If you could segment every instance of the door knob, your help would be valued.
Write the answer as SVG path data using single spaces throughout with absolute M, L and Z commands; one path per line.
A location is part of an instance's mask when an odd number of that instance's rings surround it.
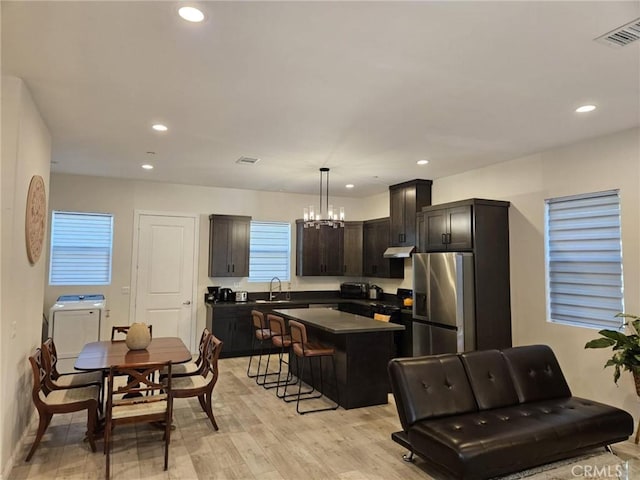
M 188 300 L 184 302 L 183 301 L 183 305 L 189 305 L 192 303 L 190 302 L 192 301 Z

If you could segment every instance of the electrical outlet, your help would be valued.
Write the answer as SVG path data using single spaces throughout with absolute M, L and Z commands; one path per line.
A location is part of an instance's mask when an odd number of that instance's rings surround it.
M 124 286 L 122 287 L 121 288 L 121 294 L 126 295 L 130 294 L 130 287 L 128 286 Z

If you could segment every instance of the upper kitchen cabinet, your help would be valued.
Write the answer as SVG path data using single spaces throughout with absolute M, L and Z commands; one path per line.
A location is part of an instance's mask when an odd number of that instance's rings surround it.
M 471 205 L 462 205 L 458 207 L 426 209 L 423 211 L 424 245 L 425 251 L 452 250 L 450 251 L 468 250 L 473 247 L 472 222 L 472 209 Z
M 431 194 L 432 180 L 427 180 L 417 179 L 390 186 L 389 188 L 390 200 L 390 242 L 388 246 L 396 247 L 413 246 L 417 244 L 416 214 L 420 212 L 423 207 L 431 205 Z
M 335 228 L 327 226 L 304 228 L 304 220 L 296 220 L 296 276 L 342 276 L 344 267 L 343 258 L 343 248 L 344 232 L 343 228 Z
M 508 243 L 508 212 L 509 202 L 478 199 L 471 199 L 462 201 L 426 207 L 422 207 L 422 218 L 420 235 L 420 251 L 428 252 L 443 251 L 472 251 L 476 249 L 482 244 L 492 242 L 494 238 L 506 238 Z
M 344 258 L 343 275 L 348 276 L 362 276 L 363 272 L 363 221 L 347 221 L 344 227 Z
M 424 224 L 420 242 L 425 244 L 426 252 L 465 251 L 473 254 L 474 280 L 473 285 L 475 317 L 475 347 L 479 350 L 511 345 L 510 269 L 509 238 L 509 202 L 479 199 L 467 200 L 431 206 L 423 208 Z
M 247 216 L 217 215 L 210 215 L 209 266 L 208 277 L 249 277 L 249 261 L 250 227 L 251 217 Z
M 390 220 L 387 216 L 386 218 L 365 221 L 363 228 L 363 264 L 364 276 L 390 278 L 404 278 L 404 259 L 400 258 L 384 258 L 384 253 L 390 244 L 389 240 L 390 234 Z

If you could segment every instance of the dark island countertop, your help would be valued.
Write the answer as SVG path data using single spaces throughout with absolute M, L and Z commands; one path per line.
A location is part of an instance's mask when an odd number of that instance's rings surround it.
M 400 331 L 406 328 L 402 325 L 379 321 L 366 317 L 328 308 L 315 308 L 311 309 L 305 308 L 288 308 L 274 310 L 275 313 L 287 318 L 298 320 L 303 323 L 334 334 L 346 334 L 391 331 Z

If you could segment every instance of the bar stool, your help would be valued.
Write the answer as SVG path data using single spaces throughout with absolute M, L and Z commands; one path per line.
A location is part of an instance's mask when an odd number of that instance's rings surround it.
M 254 329 L 254 334 L 252 337 L 252 344 L 251 349 L 252 351 L 247 369 L 247 376 L 250 378 L 255 378 L 257 384 L 263 385 L 266 380 L 266 369 L 264 375 L 262 375 L 264 378 L 261 384 L 259 380 L 262 359 L 264 352 L 264 342 L 271 339 L 272 334 L 265 322 L 264 314 L 257 310 L 251 310 L 252 320 L 252 325 Z M 259 357 L 257 369 L 255 374 L 251 374 L 250 371 L 257 340 L 259 344 Z
M 280 390 L 283 386 L 286 392 L 286 386 L 294 386 L 297 382 L 290 383 L 293 377 L 289 365 L 289 361 L 284 360 L 285 349 L 289 350 L 292 344 L 291 335 L 286 333 L 286 324 L 282 317 L 272 314 L 268 314 L 267 319 L 272 335 L 271 339 L 273 346 L 280 349 L 279 354 L 278 376 L 277 381 L 264 385 L 266 389 L 276 387 L 276 394 L 278 398 L 284 398 L 285 393 L 280 394 Z M 287 365 L 287 372 L 284 382 L 282 379 L 282 367 L 283 363 Z M 270 356 L 267 361 L 267 366 L 266 370 L 268 372 Z
M 297 394 L 291 395 L 286 395 L 286 386 L 285 389 L 284 400 L 290 402 L 294 399 L 287 397 L 295 396 L 297 413 L 303 414 L 321 411 L 334 410 L 338 408 L 339 404 L 339 398 L 336 369 L 334 356 L 335 352 L 335 348 L 315 343 L 308 342 L 306 327 L 301 323 L 291 319 L 289 322 L 293 352 L 296 357 L 296 363 L 299 358 L 302 364 L 300 368 L 298 378 L 298 390 Z M 335 384 L 336 386 L 336 402 L 335 406 L 301 411 L 299 407 L 301 400 L 305 400 L 316 399 L 322 397 L 323 382 L 322 369 L 322 357 L 331 357 Z M 302 378 L 304 375 L 305 363 L 305 359 L 309 359 L 311 375 L 311 389 L 305 392 L 302 391 Z M 312 393 L 316 392 L 313 371 L 313 363 L 311 359 L 315 357 L 319 359 L 320 388 L 317 395 Z

